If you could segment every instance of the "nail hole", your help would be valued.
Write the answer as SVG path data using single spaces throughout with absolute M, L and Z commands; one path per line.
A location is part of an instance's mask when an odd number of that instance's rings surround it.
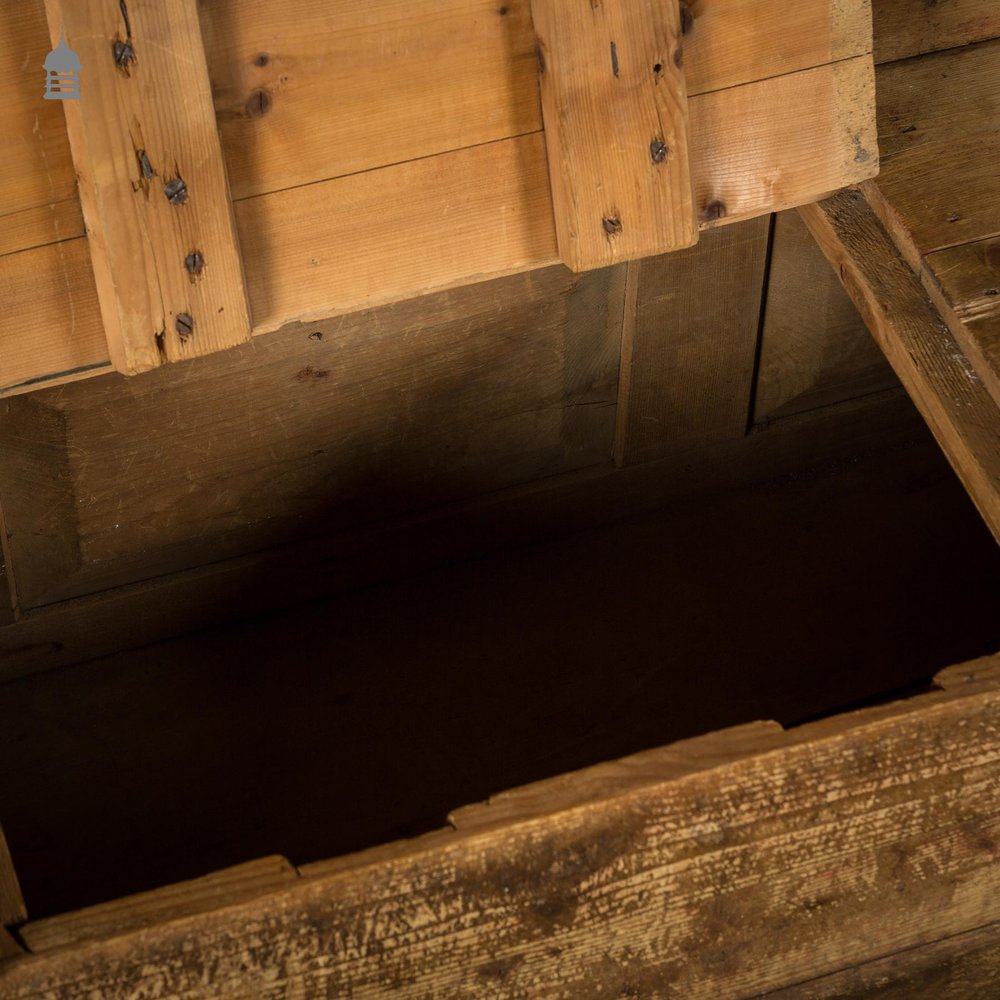
M 727 212 L 726 206 L 722 201 L 715 199 L 707 203 L 704 210 L 703 217 L 706 221 L 716 221 L 726 216 Z
M 1000 295 L 1000 288 L 991 288 L 984 290 L 984 296 L 988 296 L 991 297 Z
M 653 65 L 652 70 L 655 75 L 661 74 L 663 70 L 663 67 L 661 63 L 658 62 Z
M 323 335 L 322 331 L 316 331 L 308 335 L 310 340 L 319 341 L 323 341 Z
M 252 93 L 245 106 L 248 117 L 253 118 L 257 118 L 261 117 L 268 112 L 271 106 L 271 96 L 266 90 L 260 89 Z
M 502 6 L 498 9 L 498 13 L 500 16 L 504 16 L 508 14 L 509 10 L 508 6 Z
M 253 60 L 254 65 L 262 68 L 267 66 L 270 62 L 270 58 L 268 54 L 262 52 L 255 56 Z
M 611 216 L 602 218 L 602 225 L 605 232 L 610 236 L 619 234 L 623 228 L 620 219 L 615 216 Z
M 688 34 L 694 26 L 694 15 L 689 5 L 681 0 L 680 6 L 681 24 L 681 28 L 682 34 Z
M 611 59 L 613 74 L 617 79 L 619 76 L 619 64 L 616 43 L 612 41 L 610 45 Z

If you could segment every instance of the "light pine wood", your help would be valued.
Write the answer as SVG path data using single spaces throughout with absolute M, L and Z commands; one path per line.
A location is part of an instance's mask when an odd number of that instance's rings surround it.
M 594 5 L 551 0 L 531 0 L 537 38 L 541 93 L 557 241 L 562 262 L 578 271 L 689 246 L 698 240 L 688 153 L 688 108 L 681 47 L 680 13 L 676 0 L 610 0 Z
M 9 255 L 0 259 L 0 300 L 4 303 L 0 316 L 0 395 L 12 394 L 89 376 L 111 369 L 87 242 L 80 238 Z
M 236 213 L 257 334 L 276 330 L 289 321 L 341 314 L 501 274 L 538 268 L 558 260 L 543 134 L 533 134 L 237 202 Z M 878 163 L 874 143 L 865 126 L 873 96 L 869 61 L 865 57 L 695 98 L 690 103 L 693 167 L 701 223 L 709 228 L 807 201 L 847 183 L 870 175 Z M 57 365 L 46 364 L 44 352 L 36 369 L 2 381 L 13 392 L 56 380 L 102 359 L 61 353 Z M 54 313 L 46 322 L 56 330 L 70 329 L 90 345 L 102 334 L 93 312 L 86 327 L 57 296 L 45 307 Z M 19 332 L 32 321 L 36 305 L 26 296 L 0 318 L 0 339 L 30 344 Z M 60 274 L 57 245 L 32 250 L 43 273 Z M 434 255 L 411 252 L 430 238 L 436 240 Z M 84 276 L 73 288 L 73 297 L 93 294 L 81 289 L 92 280 Z M 0 259 L 0 276 L 14 258 Z
M 883 63 L 1000 37 L 1000 9 L 993 0 L 926 0 L 916 3 L 911 0 L 873 0 L 875 55 L 876 62 Z
M 59 995 L 67 984 L 106 996 L 186 997 L 297 996 L 391 992 L 401 997 L 507 997 L 561 993 L 582 998 L 644 994 L 700 998 L 759 995 L 973 931 L 997 920 L 1000 895 L 994 841 L 998 815 L 1000 696 L 996 658 L 961 666 L 977 683 L 940 682 L 945 690 L 791 730 L 765 729 L 733 754 L 731 733 L 705 739 L 681 753 L 692 769 L 678 776 L 653 755 L 644 781 L 639 763 L 624 771 L 584 772 L 577 799 L 566 794 L 572 775 L 535 789 L 529 813 L 508 817 L 500 804 L 496 818 L 327 863 L 303 866 L 301 880 L 266 895 L 108 939 L 14 960 L 0 970 L 0 985 L 11 1000 Z
M 82 910 L 28 923 L 21 928 L 21 938 L 31 952 L 36 953 L 137 931 L 161 922 L 188 917 L 214 909 L 232 905 L 287 886 L 300 878 L 297 871 L 284 857 L 272 856 L 224 869 L 199 878 L 119 899 Z
M 779 213 L 776 218 L 760 350 L 759 370 L 754 397 L 754 422 L 758 424 L 887 389 L 899 383 L 861 317 L 796 211 Z
M 705 233 L 697 247 L 633 264 L 636 274 L 635 319 L 626 323 L 623 341 L 616 458 L 620 465 L 646 461 L 728 439 L 738 439 L 746 433 L 769 237 L 768 216 Z
M 800 209 L 802 216 L 861 313 L 871 331 L 937 439 L 996 538 L 1000 541 L 1000 410 L 923 291 L 921 285 L 859 192 L 847 191 L 827 201 Z
M 2 828 L 0 828 L 0 929 L 6 926 L 22 923 L 27 917 L 27 913 L 15 870 Z
M 82 61 L 80 100 L 62 101 L 89 236 L 89 247 L 111 360 L 118 370 L 130 375 L 172 361 L 203 355 L 250 339 L 250 327 L 245 290 L 195 0 L 131 0 L 126 6 L 109 0 L 45 0 L 53 47 L 63 34 Z M 134 57 L 117 66 L 111 41 L 134 48 Z M 193 268 L 184 264 L 195 253 L 202 262 Z

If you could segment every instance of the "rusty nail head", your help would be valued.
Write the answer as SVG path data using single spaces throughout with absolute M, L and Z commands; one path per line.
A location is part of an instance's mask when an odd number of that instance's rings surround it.
M 185 259 L 185 267 L 189 274 L 193 277 L 200 275 L 204 266 L 204 258 L 202 253 L 198 250 L 194 250 L 187 255 Z
M 130 41 L 115 40 L 113 47 L 113 52 L 116 65 L 127 73 L 130 65 L 135 62 L 135 53 Z
M 605 217 L 602 221 L 603 230 L 610 236 L 620 233 L 622 229 L 621 221 L 616 217 Z
M 668 157 L 669 149 L 663 140 L 659 138 L 655 138 L 650 142 L 649 151 L 651 159 L 654 164 L 662 164 Z
M 175 324 L 176 331 L 182 339 L 185 339 L 193 333 L 193 320 L 189 313 L 182 313 L 177 316 Z
M 188 194 L 185 182 L 179 177 L 167 182 L 164 189 L 165 196 L 172 204 L 179 205 L 187 202 Z

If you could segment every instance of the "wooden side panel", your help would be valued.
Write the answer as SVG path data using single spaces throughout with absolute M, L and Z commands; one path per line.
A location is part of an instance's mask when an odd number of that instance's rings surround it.
M 793 730 L 740 757 L 719 753 L 712 766 L 679 776 L 663 773 L 657 758 L 643 783 L 606 773 L 599 787 L 588 781 L 574 807 L 558 796 L 513 821 L 502 814 L 468 831 L 445 831 L 301 870 L 304 877 L 291 887 L 248 901 L 114 938 L 13 961 L 0 971 L 0 985 L 11 1000 L 58 996 L 67 984 L 114 999 L 140 993 L 152 1000 L 247 995 L 313 997 L 390 991 L 403 998 L 550 995 L 596 998 L 648 994 L 690 998 L 749 997 L 821 977 L 997 921 L 1000 878 L 995 862 L 1000 748 L 1000 705 L 995 660 L 983 662 L 984 687 L 942 692 Z
M 634 264 L 635 300 L 633 321 L 626 323 L 622 354 L 622 373 L 616 446 L 618 464 L 631 464 L 741 436 L 746 432 L 769 234 L 769 219 L 764 217 L 704 234 L 696 248 Z
M 806 223 L 824 251 L 915 404 L 919 409 L 996 538 L 1000 541 L 1000 410 L 926 297 L 918 279 L 899 256 L 892 241 L 858 192 L 845 192 L 832 199 L 800 210 Z
M 364 524 L 611 459 L 625 271 L 620 267 L 575 278 L 561 266 L 311 326 L 299 326 L 191 366 L 168 366 L 126 386 L 117 376 L 5 403 L 27 429 L 27 437 L 8 442 L 16 424 L 0 423 L 0 481 L 16 501 L 8 512 L 17 561 L 23 607 L 254 549 L 302 534 Z M 51 531 L 72 532 L 67 549 L 47 551 L 56 542 L 33 534 L 43 518 L 52 518 Z M 38 494 L 40 482 L 57 495 Z
M 874 40 L 875 62 L 883 63 L 1000 37 L 1000 11 L 993 0 L 951 0 L 915 3 L 911 0 L 873 0 Z
M 613 0 L 590 6 L 553 0 L 533 0 L 532 9 L 538 44 L 541 92 L 557 240 L 562 262 L 579 271 L 689 246 L 697 240 L 688 151 L 688 106 L 680 43 L 680 9 L 674 0 L 646 0 L 641 4 Z
M 76 46 L 83 66 L 78 100 L 62 100 L 88 230 L 90 251 L 110 356 L 117 369 L 131 375 L 166 362 L 201 356 L 250 338 L 250 322 L 240 259 L 195 0 L 134 0 L 119 5 L 109 0 L 46 0 L 52 46 Z
M 761 423 L 898 386 L 898 380 L 813 238 L 796 212 L 783 212 L 776 217 L 754 408 L 754 423 Z

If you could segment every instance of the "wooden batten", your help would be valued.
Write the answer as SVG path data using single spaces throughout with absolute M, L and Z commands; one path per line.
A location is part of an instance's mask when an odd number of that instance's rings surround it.
M 679 6 L 672 0 L 649 0 L 637 4 L 616 0 L 591 5 L 547 0 L 533 0 L 532 11 L 537 35 L 541 93 L 556 232 L 561 260 L 577 271 L 690 246 L 698 239 L 688 152 L 688 109 L 682 56 Z
M 154 368 L 163 362 L 198 356 L 245 341 L 251 336 L 247 299 L 195 0 L 88 0 L 47 0 L 46 7 L 53 45 L 59 53 L 71 49 L 80 64 L 77 99 L 62 99 L 88 234 L 90 252 L 110 358 L 119 371 L 130 374 Z

